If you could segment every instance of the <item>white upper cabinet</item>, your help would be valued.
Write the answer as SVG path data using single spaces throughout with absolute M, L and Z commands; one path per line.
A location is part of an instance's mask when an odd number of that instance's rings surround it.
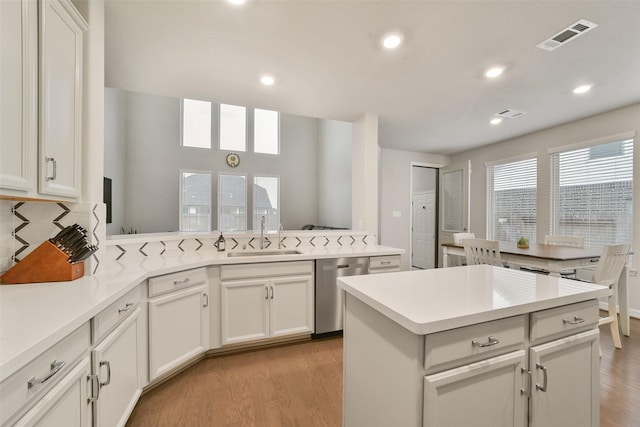
M 87 24 L 69 0 L 18 0 L 0 2 L 0 90 L 2 94 L 0 100 L 0 195 L 8 197 L 44 199 L 77 199 L 80 195 L 81 171 L 82 93 L 82 67 L 83 33 L 88 28 Z
M 82 96 L 82 33 L 89 27 L 68 0 L 44 0 L 41 4 L 39 27 L 39 60 L 40 82 L 39 105 L 39 171 L 39 191 L 43 194 L 55 196 L 80 197 L 81 167 Z

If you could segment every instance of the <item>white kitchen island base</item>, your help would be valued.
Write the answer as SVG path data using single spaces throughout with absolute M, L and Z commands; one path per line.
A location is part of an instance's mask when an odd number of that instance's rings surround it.
M 599 410 L 598 297 L 607 293 L 601 287 L 487 266 L 474 266 L 443 270 L 437 273 L 415 272 L 392 273 L 380 278 L 366 277 L 340 279 L 341 287 L 346 290 L 344 341 L 344 408 L 343 423 L 345 427 L 374 426 L 482 427 L 517 426 L 599 426 Z M 447 276 L 448 291 L 437 281 Z

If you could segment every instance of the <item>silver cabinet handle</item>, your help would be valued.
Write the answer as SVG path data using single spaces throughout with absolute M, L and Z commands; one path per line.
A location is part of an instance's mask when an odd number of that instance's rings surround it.
M 50 366 L 50 372 L 45 375 L 44 377 L 40 378 L 32 377 L 28 382 L 28 388 L 31 388 L 36 385 L 44 383 L 61 370 L 65 366 L 66 362 L 62 361 L 54 360 Z
M 209 303 L 209 298 L 207 293 L 203 293 L 204 301 L 203 307 L 208 307 Z
M 563 324 L 569 324 L 573 325 L 583 323 L 585 322 L 585 319 L 574 316 L 574 318 L 573 320 L 563 319 Z
M 130 310 L 134 305 L 134 303 L 126 303 L 124 308 L 122 308 L 118 309 L 118 313 L 126 312 Z
M 88 399 L 89 403 L 97 401 L 99 397 L 100 391 L 100 386 L 99 379 L 97 374 L 87 375 L 87 380 L 91 380 L 92 382 L 92 391 L 91 395 Z M 96 394 L 94 398 L 93 393 L 94 389 Z
M 267 286 L 265 286 L 266 293 L 265 298 L 265 300 L 268 300 L 269 298 L 269 287 Z
M 186 278 L 180 281 L 176 280 L 173 281 L 174 286 L 185 284 L 189 282 L 191 278 L 187 277 Z
M 542 392 L 546 392 L 547 390 L 547 383 L 548 379 L 547 374 L 547 368 L 541 364 L 540 363 L 536 363 L 536 369 L 541 369 L 543 372 L 543 385 L 541 386 L 538 384 L 536 384 L 536 390 L 541 390 Z
M 383 265 L 387 265 L 391 264 L 391 261 L 381 261 L 380 264 Z
M 493 346 L 499 343 L 499 340 L 497 339 L 493 336 L 489 336 L 488 338 L 488 342 L 484 343 L 480 343 L 480 342 L 476 340 L 472 340 L 472 346 L 481 348 Z
M 521 368 L 521 373 L 526 375 L 528 378 L 526 387 L 520 390 L 521 394 L 527 397 L 531 397 L 531 389 L 532 375 L 531 371 L 524 368 Z
M 107 367 L 107 380 L 104 382 L 100 382 L 99 385 L 101 387 L 106 386 L 110 384 L 111 377 L 111 373 L 110 362 L 108 361 L 100 361 L 99 365 L 100 367 L 105 366 Z
M 45 160 L 48 164 L 48 162 L 52 162 L 53 165 L 52 176 L 45 176 L 45 180 L 48 181 L 52 181 L 56 179 L 57 175 L 57 162 L 55 158 L 51 157 L 45 157 Z
M 271 297 L 269 298 L 274 299 L 274 287 L 272 286 L 270 286 L 271 290 Z

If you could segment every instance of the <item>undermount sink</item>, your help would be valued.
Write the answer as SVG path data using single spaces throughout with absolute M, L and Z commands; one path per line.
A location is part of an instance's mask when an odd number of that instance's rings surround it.
M 260 251 L 238 252 L 233 252 L 227 253 L 227 257 L 250 257 L 256 256 L 279 255 L 289 255 L 302 254 L 302 252 L 295 250 L 273 250 L 271 251 Z

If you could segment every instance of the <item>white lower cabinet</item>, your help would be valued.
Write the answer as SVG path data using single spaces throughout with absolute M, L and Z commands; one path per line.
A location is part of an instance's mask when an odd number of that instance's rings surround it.
M 139 360 L 138 355 L 138 340 L 140 316 L 141 309 L 138 307 L 112 332 L 105 337 L 93 350 L 92 355 L 93 375 L 91 379 L 94 387 L 93 397 L 95 426 L 124 426 L 140 395 L 141 391 L 138 381 Z
M 149 299 L 149 375 L 151 381 L 167 373 L 208 350 L 209 334 L 209 303 L 208 284 L 190 287 Z
M 57 427 L 61 426 L 70 427 L 87 427 L 92 425 L 91 416 L 91 408 L 89 402 L 89 379 L 91 368 L 88 354 L 85 358 L 46 394 L 17 422 L 14 426 L 46 426 Z
M 599 426 L 599 331 L 595 329 L 530 348 L 530 368 L 532 372 L 534 384 L 531 388 L 530 426 L 534 427 Z
M 424 377 L 424 408 L 423 423 L 424 427 L 449 426 L 501 427 L 526 426 L 525 409 L 526 402 L 522 394 L 523 381 L 522 370 L 526 364 L 526 354 L 524 349 L 511 353 Z
M 247 264 L 225 265 L 221 267 L 221 296 L 220 300 L 221 310 L 221 344 L 225 345 L 300 334 L 309 334 L 313 332 L 314 309 L 313 304 L 314 282 L 314 267 L 312 261 L 295 261 L 258 264 Z

